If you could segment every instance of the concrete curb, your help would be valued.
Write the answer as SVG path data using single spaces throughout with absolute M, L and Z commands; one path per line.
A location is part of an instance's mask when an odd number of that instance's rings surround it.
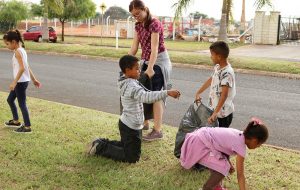
M 271 72 L 255 70 L 239 69 L 234 68 L 235 72 L 238 73 L 256 75 L 263 76 L 267 76 L 284 78 L 300 80 L 300 74 L 281 73 L 277 72 Z M 87 55 L 77 54 L 62 53 L 54 52 L 49 52 L 39 51 L 29 50 L 26 52 L 42 55 L 42 54 L 47 55 L 55 55 L 62 56 L 75 57 L 79 57 L 83 59 L 94 59 L 99 60 L 114 61 L 118 61 L 118 59 L 98 56 Z M 181 63 L 176 63 L 172 62 L 172 66 L 179 68 L 190 68 L 204 70 L 212 70 L 213 68 L 212 66 L 200 65 L 185 64 Z M 10 51 L 4 48 L 0 48 L 0 50 L 8 51 Z
M 300 151 L 298 150 L 291 149 L 277 146 L 274 145 L 264 144 L 264 146 L 278 150 L 291 152 L 294 153 L 299 154 L 300 156 Z

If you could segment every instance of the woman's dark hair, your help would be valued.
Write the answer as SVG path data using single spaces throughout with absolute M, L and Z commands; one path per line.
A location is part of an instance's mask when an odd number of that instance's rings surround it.
M 20 32 L 17 30 L 10 30 L 12 31 L 8 31 L 3 37 L 3 40 L 11 42 L 14 40 L 18 43 L 20 42 L 22 43 L 22 47 L 25 48 L 25 45 Z
M 129 12 L 132 12 L 133 9 L 139 9 L 145 11 L 146 11 L 147 15 L 146 21 L 145 21 L 144 25 L 147 30 L 149 30 L 149 27 L 152 21 L 152 16 L 150 12 L 148 7 L 146 7 L 143 1 L 139 0 L 135 0 L 131 1 L 131 2 L 129 6 Z
M 134 56 L 130 55 L 126 55 L 122 57 L 121 57 L 119 61 L 119 66 L 122 72 L 125 73 L 126 68 L 127 69 L 131 69 L 135 66 L 134 65 L 140 60 Z
M 251 121 L 248 125 L 246 129 L 245 129 L 243 133 L 246 139 L 256 138 L 257 139 L 259 143 L 263 143 L 267 140 L 269 135 L 268 134 L 268 130 L 266 126 L 264 124 L 255 122 L 256 121 Z
M 210 49 L 212 51 L 219 55 L 220 55 L 224 58 L 228 58 L 230 50 L 229 51 L 229 47 L 227 43 L 223 41 L 216 41 L 218 42 L 213 42 L 215 43 L 211 44 Z

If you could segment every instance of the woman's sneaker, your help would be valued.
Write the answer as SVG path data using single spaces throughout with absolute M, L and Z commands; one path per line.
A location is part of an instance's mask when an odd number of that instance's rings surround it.
M 16 122 L 13 120 L 9 120 L 9 121 L 4 123 L 6 127 L 14 128 L 22 126 L 21 125 L 21 123 L 20 122 Z
M 32 131 L 30 127 L 25 127 L 24 125 L 20 125 L 22 126 L 17 129 L 13 131 L 15 132 L 18 133 L 32 133 Z
M 161 131 L 159 132 L 153 129 L 152 131 L 145 136 L 142 137 L 143 140 L 148 141 L 153 141 L 163 139 L 163 133 Z

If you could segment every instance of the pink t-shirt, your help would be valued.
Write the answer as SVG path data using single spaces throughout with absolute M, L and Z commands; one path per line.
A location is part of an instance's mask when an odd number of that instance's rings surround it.
M 207 134 L 209 134 L 210 138 L 205 140 L 209 140 L 212 144 L 212 147 L 216 150 L 220 152 L 224 153 L 230 156 L 232 155 L 236 155 L 237 154 L 243 157 L 247 156 L 246 155 L 246 150 L 245 139 L 242 131 L 236 129 L 230 128 L 224 128 L 220 127 L 214 128 L 206 127 L 208 128 L 203 128 L 202 130 L 206 131 Z
M 228 156 L 237 154 L 245 158 L 246 152 L 246 147 L 243 132 L 236 129 L 228 128 L 211 128 L 203 127 L 199 129 L 187 134 L 184 142 L 181 149 L 181 154 L 180 158 L 181 164 L 184 168 L 188 169 L 197 163 L 199 163 L 226 176 L 228 175 L 230 168 L 230 164 L 227 157 L 223 154 L 229 155 Z
M 136 23 L 135 30 L 137 32 L 138 40 L 141 45 L 142 50 L 142 54 L 141 59 L 144 60 L 149 61 L 151 52 L 151 34 L 154 33 L 159 33 L 159 40 L 158 53 L 164 52 L 165 51 L 164 40 L 163 31 L 163 27 L 160 21 L 155 18 L 153 18 L 148 30 L 144 27 L 142 23 Z

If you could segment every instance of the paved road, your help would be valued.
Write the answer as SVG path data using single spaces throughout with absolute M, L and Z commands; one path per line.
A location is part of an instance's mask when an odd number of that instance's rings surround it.
M 29 96 L 37 97 L 43 99 L 90 108 L 117 114 L 119 110 L 119 97 L 117 88 L 118 66 L 117 62 L 104 61 L 93 59 L 82 59 L 74 57 L 52 56 L 29 54 L 31 66 L 38 77 L 43 84 L 42 90 L 35 90 L 32 84 L 28 92 Z M 296 80 L 272 77 L 256 76 L 236 73 L 237 87 L 237 95 L 235 101 L 236 110 L 232 126 L 233 128 L 243 129 L 251 116 L 259 116 L 270 127 L 270 135 L 269 144 L 300 150 L 300 81 Z M 169 98 L 168 106 L 165 113 L 164 122 L 173 126 L 178 126 L 182 117 L 189 105 L 193 100 L 194 94 L 196 90 L 210 75 L 209 71 L 184 68 L 174 68 L 172 78 L 174 87 L 180 89 L 182 93 L 181 99 L 177 101 Z M 10 52 L 0 51 L 0 91 L 8 91 L 8 86 L 11 81 L 12 76 L 11 59 L 12 54 Z M 207 92 L 204 97 L 207 98 Z

